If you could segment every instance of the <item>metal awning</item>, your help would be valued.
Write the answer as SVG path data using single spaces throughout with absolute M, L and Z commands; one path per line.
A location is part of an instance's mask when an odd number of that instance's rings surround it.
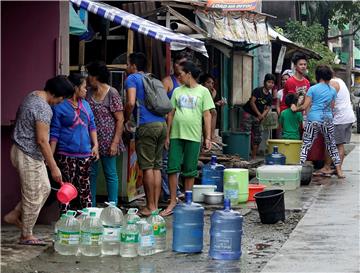
M 176 49 L 186 47 L 190 48 L 195 51 L 199 52 L 208 57 L 207 51 L 204 42 L 198 40 L 179 33 L 175 33 L 165 27 L 140 17 L 104 3 L 87 0 L 69 0 L 74 4 L 88 11 L 104 18 L 134 31 L 169 44 L 171 49 Z
M 271 41 L 278 42 L 287 46 L 288 48 L 293 49 L 290 51 L 297 51 L 301 52 L 310 57 L 316 59 L 321 59 L 321 56 L 317 53 L 311 50 L 301 46 L 291 41 L 281 34 L 277 32 L 268 24 L 268 31 L 269 37 Z

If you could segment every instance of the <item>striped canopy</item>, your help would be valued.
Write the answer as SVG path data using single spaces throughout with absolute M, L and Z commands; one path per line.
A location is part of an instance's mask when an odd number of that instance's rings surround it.
M 187 47 L 199 52 L 208 57 L 207 51 L 203 42 L 180 33 L 176 33 L 165 27 L 145 19 L 112 6 L 99 2 L 88 0 L 71 0 L 69 1 L 90 12 L 100 16 L 115 23 L 150 37 L 170 44 L 171 49 L 178 49 Z

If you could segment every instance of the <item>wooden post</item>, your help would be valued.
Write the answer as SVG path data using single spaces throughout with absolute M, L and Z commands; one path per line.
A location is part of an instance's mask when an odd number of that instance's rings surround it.
M 79 43 L 79 58 L 78 63 L 79 61 L 79 67 L 83 66 L 85 63 L 85 41 L 83 40 L 82 39 Z
M 129 29 L 128 31 L 127 46 L 127 55 L 131 55 L 129 54 L 133 53 L 134 37 L 134 33 L 133 31 Z
M 171 65 L 171 53 L 170 44 L 168 43 L 166 43 L 166 66 L 165 64 L 166 70 L 166 76 L 168 76 L 170 75 Z M 170 28 L 170 13 L 171 12 L 167 11 L 166 16 L 166 26 L 169 30 Z
M 147 58 L 147 71 L 148 73 L 152 73 L 152 58 L 153 60 L 152 51 L 152 39 L 148 37 L 145 37 L 146 56 Z

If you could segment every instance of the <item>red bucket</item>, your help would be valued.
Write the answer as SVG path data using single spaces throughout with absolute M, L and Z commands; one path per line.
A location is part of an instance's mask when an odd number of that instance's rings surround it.
M 57 198 L 61 203 L 66 204 L 67 204 L 75 198 L 76 198 L 78 194 L 77 190 L 73 184 L 65 182 L 66 183 L 61 183 L 61 186 L 57 193 Z
M 254 195 L 259 192 L 262 192 L 266 187 L 265 185 L 259 184 L 249 184 L 249 196 L 248 201 L 255 201 Z

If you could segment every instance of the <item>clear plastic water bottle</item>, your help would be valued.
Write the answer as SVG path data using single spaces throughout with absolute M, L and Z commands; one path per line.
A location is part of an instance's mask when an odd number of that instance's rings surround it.
M 138 228 L 134 221 L 135 220 L 129 220 L 126 225 L 122 228 L 121 233 L 120 254 L 123 257 L 135 257 L 138 255 L 137 252 L 139 240 L 139 233 Z
M 61 218 L 56 222 L 54 229 L 54 235 L 53 239 L 54 247 L 55 251 L 57 251 L 58 241 L 59 243 L 58 229 L 60 225 L 61 227 L 61 225 L 64 220 L 66 216 L 67 215 L 63 214 L 59 217 Z
M 134 222 L 135 224 L 142 219 L 137 215 L 138 209 L 136 208 L 130 208 L 127 213 L 125 217 L 124 223 L 127 224 L 130 220 Z
M 224 179 L 224 198 L 226 199 L 230 199 L 232 205 L 233 204 L 238 204 L 239 202 L 239 183 L 236 178 L 235 176 L 229 175 L 231 176 L 227 177 L 226 182 Z
M 57 240 L 55 242 L 54 247 L 57 252 L 62 255 L 76 255 L 79 249 L 80 235 L 80 224 L 76 218 L 75 219 L 76 211 L 68 210 L 66 214 L 62 216 L 56 225 Z
M 139 233 L 138 256 L 144 256 L 151 255 L 155 253 L 155 241 L 153 229 L 151 225 L 145 220 L 139 220 L 141 221 L 137 222 Z
M 82 223 L 86 218 L 87 216 L 88 218 L 89 212 L 90 211 L 86 208 L 82 209 L 81 211 L 77 211 L 81 214 L 77 217 L 78 222 L 79 220 L 80 226 Z
M 85 219 L 82 223 L 81 228 L 81 240 L 80 247 L 81 253 L 85 256 L 99 256 L 101 253 L 101 247 L 103 232 L 103 227 L 101 223 L 100 219 L 96 218 L 96 212 L 90 212 L 90 216 Z
M 155 241 L 155 253 L 161 252 L 166 250 L 166 223 L 164 219 L 164 218 L 159 215 L 159 210 L 155 210 L 150 214 L 152 215 L 147 218 L 148 223 L 152 225 Z
M 222 192 L 223 190 L 223 179 L 224 171 L 225 167 L 221 164 L 217 164 L 217 157 L 214 155 L 211 156 L 211 161 L 207 164 L 203 166 L 202 171 L 202 185 L 216 185 L 217 187 L 216 191 Z
M 120 245 L 120 237 L 121 227 L 123 223 L 123 214 L 121 210 L 117 208 L 115 202 L 111 202 L 109 203 L 105 203 L 109 206 L 102 210 L 100 217 L 101 222 L 104 228 L 104 232 L 102 244 L 102 255 L 119 255 Z

